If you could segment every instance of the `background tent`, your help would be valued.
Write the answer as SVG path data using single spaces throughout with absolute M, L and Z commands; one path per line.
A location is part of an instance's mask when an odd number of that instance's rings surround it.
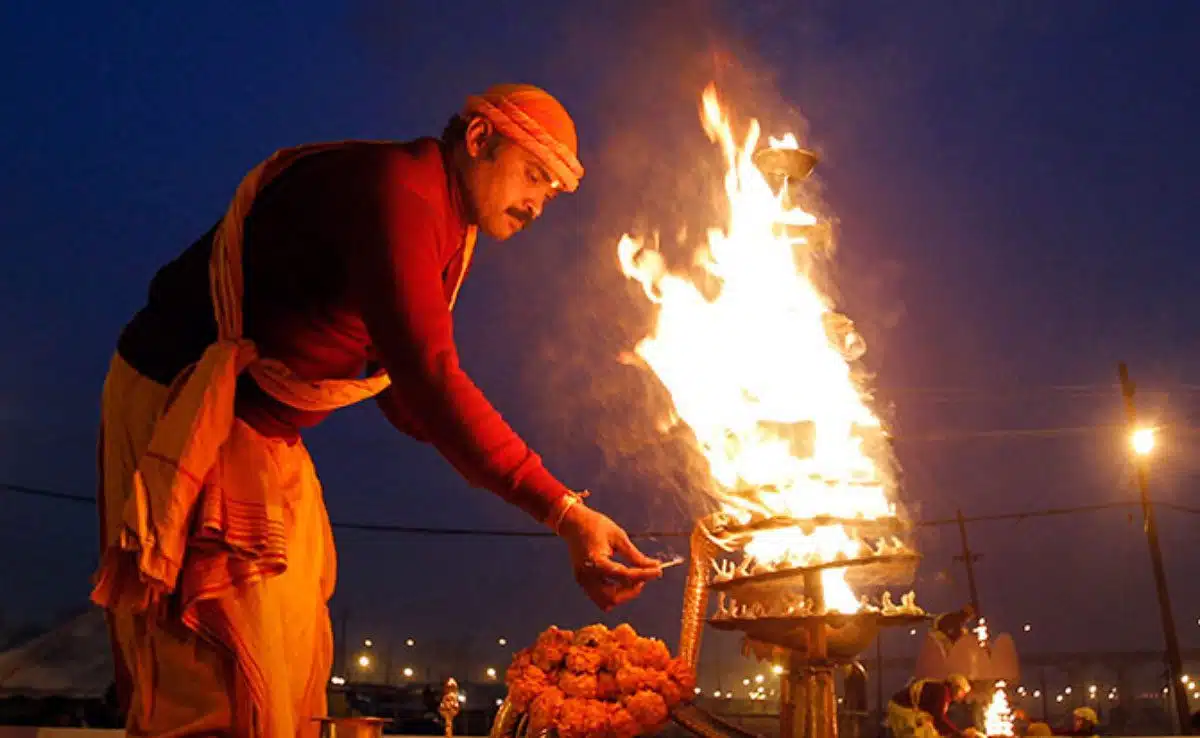
M 0 654 L 0 699 L 10 697 L 64 697 L 76 699 L 101 699 L 114 680 L 114 669 L 106 622 L 102 610 L 89 608 L 52 629 L 18 646 Z

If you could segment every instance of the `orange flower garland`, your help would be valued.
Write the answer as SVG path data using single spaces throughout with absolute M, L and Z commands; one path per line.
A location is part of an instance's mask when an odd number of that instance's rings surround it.
M 552 627 L 540 634 L 533 646 L 518 652 L 507 672 L 508 698 L 514 709 L 529 714 L 528 735 L 535 736 L 544 731 L 553 731 L 560 738 L 584 738 L 591 735 L 609 738 L 630 738 L 658 731 L 666 724 L 670 708 L 692 696 L 696 680 L 688 664 L 672 657 L 663 641 L 638 636 L 632 627 L 625 623 L 612 630 L 598 623 L 573 632 Z

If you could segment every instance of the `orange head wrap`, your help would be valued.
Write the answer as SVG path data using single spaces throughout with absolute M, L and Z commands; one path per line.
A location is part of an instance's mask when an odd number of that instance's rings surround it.
M 550 172 L 562 188 L 569 192 L 574 191 L 585 172 L 577 157 L 577 137 L 574 122 L 563 106 L 550 94 L 535 86 L 523 84 L 501 84 L 489 88 L 484 94 L 468 97 L 463 115 L 481 115 L 492 123 L 498 131 L 535 156 Z

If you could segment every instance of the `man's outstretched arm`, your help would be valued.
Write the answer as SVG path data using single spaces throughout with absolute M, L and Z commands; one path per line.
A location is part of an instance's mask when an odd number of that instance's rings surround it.
M 382 188 L 377 203 L 364 202 L 362 216 L 380 224 L 362 242 L 351 245 L 350 278 L 358 294 L 363 318 L 379 361 L 392 377 L 391 402 L 402 402 L 409 429 L 417 429 L 471 484 L 490 490 L 557 530 L 567 541 L 579 582 L 598 605 L 608 607 L 635 594 L 643 581 L 660 575 L 658 564 L 639 552 L 621 529 L 605 516 L 580 504 L 565 505 L 573 493 L 547 470 L 541 460 L 504 420 L 459 365 L 449 308 L 442 286 L 435 211 L 420 194 L 401 186 Z M 635 566 L 627 567 L 613 560 L 613 554 L 624 555 Z

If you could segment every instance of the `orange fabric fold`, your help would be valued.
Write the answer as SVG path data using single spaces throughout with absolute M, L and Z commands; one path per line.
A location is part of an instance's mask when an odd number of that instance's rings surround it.
M 128 735 L 162 737 L 226 734 L 240 736 L 314 736 L 318 728 L 308 718 L 325 714 L 325 688 L 332 660 L 332 642 L 327 603 L 336 582 L 336 556 L 319 482 L 304 444 L 264 437 L 237 420 L 198 498 L 193 529 L 175 593 L 143 611 L 126 603 L 108 609 L 122 691 L 129 705 Z M 112 362 L 103 397 L 100 467 L 103 488 L 102 527 L 105 542 L 111 544 L 120 536 L 104 519 L 120 519 L 121 501 L 133 494 L 133 477 L 167 402 L 168 389 L 140 375 L 117 355 Z

